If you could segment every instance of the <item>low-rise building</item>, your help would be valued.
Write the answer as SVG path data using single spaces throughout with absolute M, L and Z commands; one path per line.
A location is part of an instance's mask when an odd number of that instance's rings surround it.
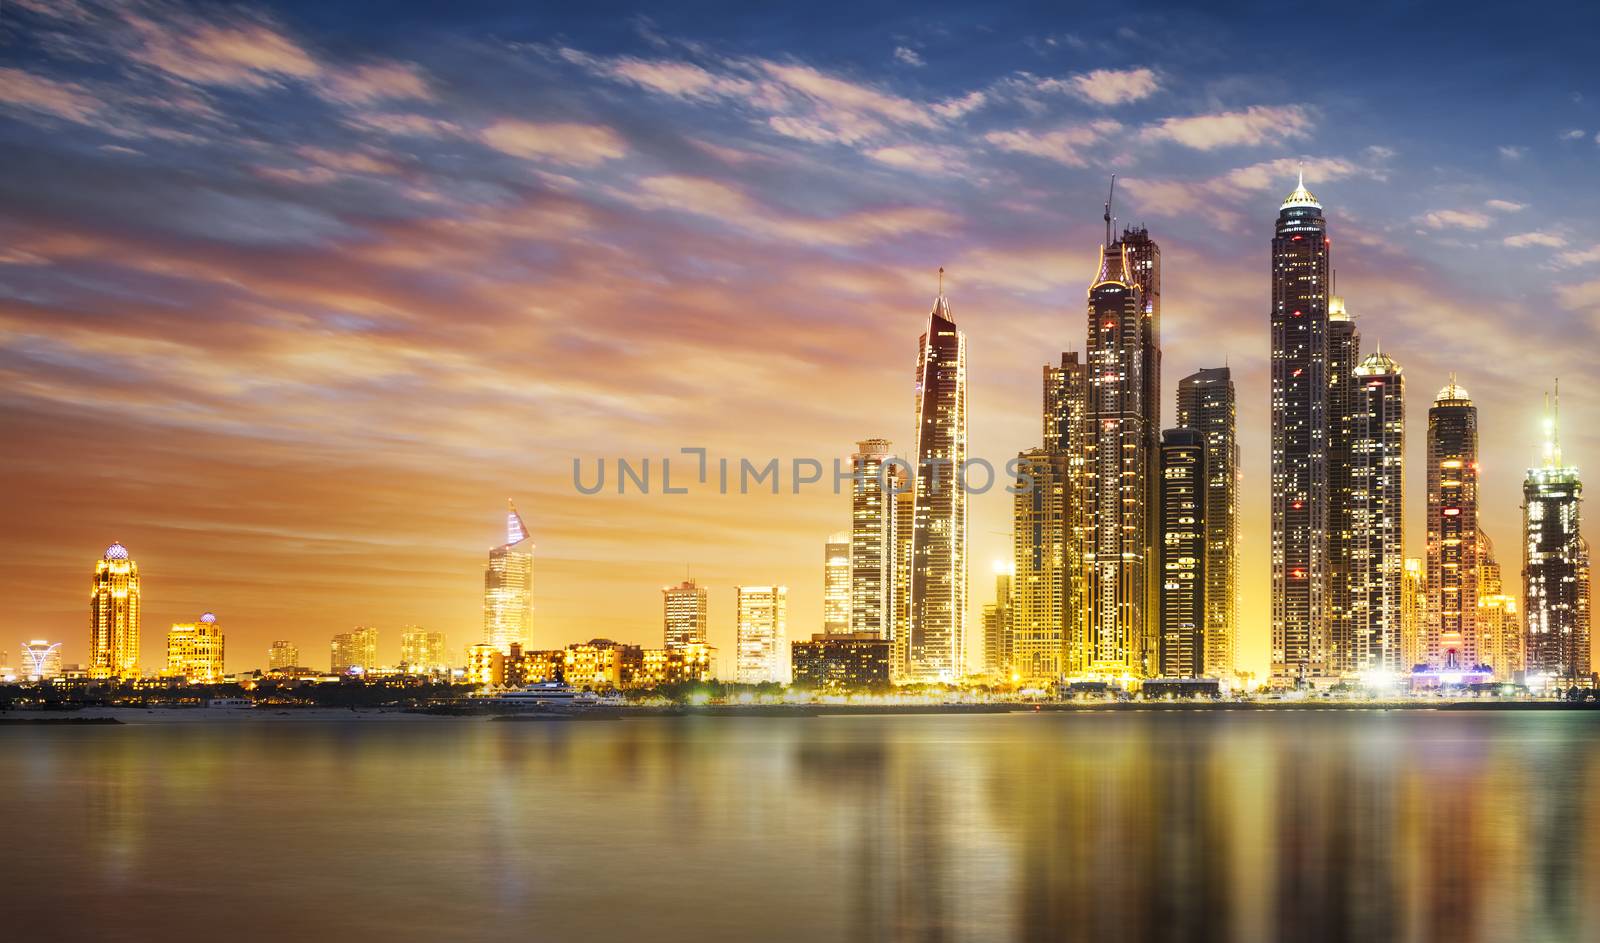
M 797 641 L 792 644 L 791 655 L 794 686 L 823 691 L 849 691 L 883 689 L 890 686 L 891 642 L 873 633 L 844 633 L 840 634 L 814 634 L 809 641 Z

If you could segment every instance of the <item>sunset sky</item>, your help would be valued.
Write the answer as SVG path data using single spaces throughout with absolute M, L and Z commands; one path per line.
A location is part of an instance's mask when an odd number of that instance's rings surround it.
M 1541 395 L 1559 375 L 1567 457 L 1585 471 L 1596 466 L 1595 342 L 1600 306 L 1600 10 L 1569 4 L 1558 20 L 1454 3 L 1349 17 L 1349 7 L 1239 4 L 1214 15 L 1141 4 L 1030 5 L 825 3 L 782 15 L 729 1 L 677 3 L 644 15 L 606 4 L 414 3 L 244 5 L 11 0 L 0 5 L 0 389 L 0 652 L 30 637 L 65 641 L 66 662 L 86 659 L 92 564 L 113 539 L 128 545 L 144 576 L 144 666 L 161 665 L 166 626 L 213 609 L 226 629 L 230 671 L 263 665 L 270 639 L 295 640 L 312 666 L 325 666 L 328 636 L 360 624 L 381 629 L 381 657 L 396 660 L 401 625 L 444 630 L 454 653 L 480 638 L 482 565 L 514 497 L 536 541 L 534 645 L 549 648 L 596 636 L 660 645 L 660 588 L 690 572 L 711 588 L 712 643 L 731 648 L 735 583 L 788 584 L 790 638 L 820 631 L 823 540 L 847 525 L 847 500 L 818 487 L 800 495 L 581 496 L 571 486 L 572 459 L 658 458 L 697 445 L 719 458 L 846 457 L 857 439 L 880 436 L 909 451 L 916 344 L 944 265 L 954 317 L 969 336 L 971 453 L 998 464 L 1039 441 L 1040 365 L 1084 344 L 1084 292 L 1092 275 L 1108 176 L 1119 174 L 1117 215 L 1148 226 L 1164 252 L 1164 420 L 1178 378 L 1202 366 L 1234 367 L 1244 456 L 1242 668 L 1266 668 L 1268 240 L 1298 166 L 1327 210 L 1339 287 L 1364 336 L 1402 364 L 1408 386 L 1408 553 L 1422 554 L 1425 411 L 1452 369 L 1481 409 L 1485 522 L 1518 595 L 1520 481 L 1538 446 Z M 1010 500 L 997 489 L 972 504 L 973 616 L 992 597 L 991 560 L 1009 556 Z

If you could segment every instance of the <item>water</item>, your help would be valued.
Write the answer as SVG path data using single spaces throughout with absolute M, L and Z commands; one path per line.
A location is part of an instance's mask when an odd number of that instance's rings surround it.
M 0 729 L 0 891 L 5 923 L 28 939 L 227 940 L 767 940 L 1331 940 L 1571 941 L 1600 939 L 1600 713 L 1279 712 L 1275 713 L 1134 713 L 765 719 L 670 718 L 562 724 L 454 720 L 262 722 Z

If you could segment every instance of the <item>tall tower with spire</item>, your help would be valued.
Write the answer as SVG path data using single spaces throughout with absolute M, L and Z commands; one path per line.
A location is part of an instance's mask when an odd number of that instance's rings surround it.
M 1141 678 L 1159 674 L 1159 624 L 1154 579 L 1156 472 L 1159 456 L 1159 404 L 1147 399 L 1160 385 L 1148 372 L 1159 369 L 1159 351 L 1154 348 L 1159 307 L 1145 298 L 1145 291 L 1159 292 L 1159 249 L 1143 230 L 1129 230 L 1114 240 L 1109 199 L 1105 214 L 1106 230 L 1098 272 L 1088 291 L 1086 365 L 1087 378 L 1084 493 L 1087 624 L 1085 628 L 1086 670 L 1092 674 Z
M 1329 501 L 1328 453 L 1330 248 L 1321 206 L 1305 186 L 1302 174 L 1298 187 L 1282 202 L 1272 243 L 1271 354 L 1271 681 L 1280 687 L 1327 675 L 1329 640 L 1328 598 L 1329 580 L 1328 551 Z
M 1559 391 L 1552 407 L 1548 404 L 1542 467 L 1530 469 L 1524 483 L 1524 601 L 1526 622 L 1525 663 L 1528 673 L 1566 682 L 1587 681 L 1591 673 L 1587 544 L 1581 534 L 1581 510 L 1582 484 L 1577 469 L 1564 463 L 1559 441 Z
M 1467 391 L 1456 383 L 1453 373 L 1429 410 L 1427 453 L 1427 534 L 1426 553 L 1428 612 L 1422 653 L 1429 667 L 1438 670 L 1466 671 L 1483 662 L 1476 627 L 1479 583 L 1478 460 L 1477 411 Z
M 534 545 L 515 505 L 508 500 L 506 542 L 490 550 L 484 577 L 484 643 L 493 646 L 503 654 L 509 654 L 512 644 L 527 647 L 530 633 L 532 605 L 531 582 Z
M 941 267 L 938 294 L 918 346 L 915 395 L 916 447 L 911 532 L 906 669 L 909 679 L 929 682 L 956 681 L 964 674 L 968 599 L 967 546 L 968 511 L 966 494 L 957 479 L 968 456 L 967 419 L 966 339 L 955 323 L 943 287 L 943 271 Z

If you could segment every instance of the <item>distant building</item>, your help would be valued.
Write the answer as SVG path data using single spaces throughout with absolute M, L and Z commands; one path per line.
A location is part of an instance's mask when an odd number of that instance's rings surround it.
M 424 629 L 418 626 L 406 626 L 401 633 L 401 666 L 414 673 L 430 674 L 445 671 L 449 668 L 446 656 L 446 640 L 443 633 Z
M 887 689 L 890 685 L 890 641 L 872 633 L 850 633 L 840 635 L 816 634 L 808 641 L 797 641 L 792 644 L 793 685 L 815 690 L 838 692 Z
M 985 605 L 982 614 L 985 673 L 996 680 L 1007 681 L 1011 679 L 1013 660 L 1013 563 L 996 561 L 995 566 L 995 597 L 993 602 Z
M 1160 675 L 1165 678 L 1192 678 L 1202 676 L 1205 666 L 1206 559 L 1207 457 L 1206 437 L 1198 429 L 1176 428 L 1163 431 L 1160 449 L 1159 503 L 1160 543 L 1159 553 Z
M 290 641 L 284 640 L 275 640 L 269 646 L 269 671 L 280 671 L 292 668 L 303 667 L 300 663 L 300 653 L 298 647 Z
M 1203 369 L 1181 379 L 1178 389 L 1177 426 L 1198 430 L 1206 439 L 1205 584 L 1204 675 L 1220 679 L 1231 678 L 1236 672 L 1236 657 L 1239 592 L 1239 531 L 1238 516 L 1241 481 L 1240 449 L 1236 429 L 1236 397 L 1229 367 Z
M 664 645 L 667 650 L 678 650 L 707 643 L 708 609 L 708 592 L 690 578 L 677 585 L 663 588 Z
M 1358 459 L 1356 444 L 1358 414 L 1361 410 L 1361 386 L 1354 372 L 1361 362 L 1359 332 L 1341 297 L 1333 296 L 1328 299 L 1327 475 L 1328 479 L 1327 634 L 1323 675 L 1331 679 L 1358 670 L 1354 589 L 1361 577 L 1353 570 L 1358 541 L 1366 539 L 1355 519 L 1355 478 Z
M 60 677 L 62 673 L 61 642 L 52 643 L 45 640 L 32 640 L 21 644 L 17 668 L 18 676 L 31 680 L 52 680 Z
M 1401 580 L 1401 672 L 1408 672 L 1420 665 L 1426 665 L 1426 640 L 1428 609 L 1426 589 L 1426 574 L 1424 562 L 1421 558 L 1405 558 L 1403 565 L 1403 572 Z
M 630 680 L 633 687 L 652 687 L 665 685 L 708 681 L 712 679 L 715 650 L 703 645 L 696 645 L 677 650 L 659 649 L 643 649 L 640 670 Z
M 92 678 L 128 680 L 139 678 L 141 589 L 138 567 L 122 544 L 114 542 L 96 565 L 90 596 L 91 631 L 89 673 Z
M 167 661 L 165 677 L 182 677 L 193 684 L 220 684 L 225 674 L 224 663 L 224 637 L 215 615 L 207 611 L 197 622 L 172 624 L 167 637 Z
M 482 687 L 500 687 L 506 682 L 505 657 L 496 646 L 488 643 L 479 643 L 469 647 L 467 654 L 466 677 L 468 683 Z
M 484 578 L 484 642 L 494 646 L 507 655 L 512 644 L 525 646 L 529 643 L 532 615 L 532 570 L 534 545 L 514 504 L 508 503 L 507 542 L 490 551 Z
M 378 629 L 370 627 L 358 627 L 350 632 L 335 634 L 330 645 L 330 672 L 336 674 L 367 673 L 378 666 L 377 646 Z
M 1060 577 L 1062 634 L 1061 672 L 1071 678 L 1085 673 L 1091 660 L 1087 637 L 1089 608 L 1087 596 L 1088 578 L 1086 540 L 1090 530 L 1086 510 L 1090 503 L 1087 471 L 1092 437 L 1088 415 L 1090 382 L 1087 365 L 1077 352 L 1062 352 L 1059 366 L 1047 365 L 1043 368 L 1043 450 L 1065 458 L 1066 486 L 1063 497 L 1062 548 L 1059 556 L 1062 570 Z M 1059 466 L 1052 466 L 1052 472 L 1059 474 Z M 1014 555 L 1017 541 L 1014 531 Z
M 1350 582 L 1343 598 L 1349 634 L 1348 658 L 1341 660 L 1345 671 L 1394 673 L 1410 667 L 1403 663 L 1402 625 L 1403 621 L 1404 530 L 1403 476 L 1405 435 L 1404 408 L 1404 379 L 1400 365 L 1379 350 L 1365 358 L 1352 372 L 1354 392 L 1350 393 L 1348 490 L 1343 491 L 1351 532 L 1340 547 L 1349 557 L 1338 567 Z
M 1525 662 L 1529 674 L 1568 683 L 1588 680 L 1591 672 L 1588 547 L 1581 534 L 1582 483 L 1577 468 L 1564 465 L 1558 434 L 1558 398 L 1555 412 L 1548 417 L 1543 468 L 1530 469 L 1524 483 L 1524 552 Z
M 1524 670 L 1522 625 L 1519 617 L 1517 600 L 1504 592 L 1502 570 L 1496 559 L 1492 543 L 1487 534 L 1479 529 L 1477 609 L 1475 624 L 1479 662 L 1493 670 L 1496 680 L 1507 681 L 1517 678 Z
M 1013 546 L 1014 576 L 1011 581 L 1009 673 L 1025 684 L 1053 684 L 1063 676 L 1068 618 L 1068 578 L 1076 574 L 1082 558 L 1074 553 L 1072 514 L 1075 506 L 1069 454 L 1039 447 L 1018 454 L 1018 473 L 1025 475 L 1032 485 L 1018 488 L 1013 498 Z
M 850 614 L 846 631 L 855 633 L 870 632 L 887 639 L 894 636 L 898 611 L 905 605 L 896 543 L 901 505 L 897 493 L 906 486 L 901 470 L 892 464 L 891 443 L 884 439 L 869 439 L 856 442 L 857 451 L 851 455 L 851 523 L 849 556 L 850 580 Z
M 736 586 L 736 681 L 745 684 L 770 682 L 783 683 L 787 680 L 783 662 L 786 625 L 787 588 L 780 586 Z
M 824 544 L 823 631 L 830 634 L 848 633 L 850 629 L 851 609 L 851 535 L 848 531 L 832 534 Z
M 1425 656 L 1430 669 L 1461 672 L 1482 663 L 1477 628 L 1479 573 L 1478 473 L 1479 469 L 1477 411 L 1466 390 L 1456 384 L 1453 377 L 1436 398 L 1429 412 L 1427 455 L 1427 564 L 1429 612 Z
M 644 651 L 640 646 L 630 645 L 607 639 L 593 639 L 587 642 L 567 646 L 563 672 L 565 681 L 569 686 L 593 690 L 617 689 L 633 684 L 636 676 L 642 675 L 644 670 Z

